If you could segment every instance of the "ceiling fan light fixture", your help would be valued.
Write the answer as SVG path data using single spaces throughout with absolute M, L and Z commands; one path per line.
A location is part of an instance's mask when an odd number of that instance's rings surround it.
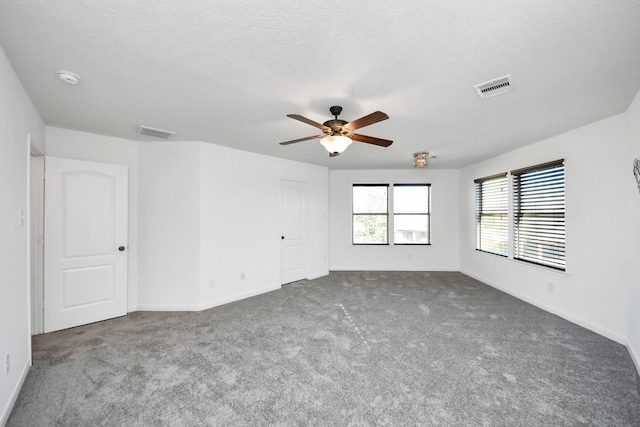
M 426 168 L 428 164 L 429 154 L 428 152 L 419 152 L 413 154 L 413 167 L 416 168 Z
M 329 153 L 342 153 L 352 143 L 352 139 L 347 136 L 341 135 L 329 135 L 322 138 L 320 142 L 325 148 Z

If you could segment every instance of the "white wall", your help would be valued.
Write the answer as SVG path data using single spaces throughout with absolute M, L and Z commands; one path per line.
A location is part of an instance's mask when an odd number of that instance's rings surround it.
M 629 260 L 629 279 L 630 283 L 629 304 L 628 343 L 628 348 L 640 373 L 640 191 L 631 172 L 631 164 L 634 159 L 640 159 L 640 91 L 627 112 L 627 120 L 629 127 L 629 137 L 628 152 L 625 161 L 624 169 L 628 192 L 628 213 L 629 217 L 628 228 L 625 232 L 627 236 L 628 243 L 627 248 Z
M 382 170 L 352 171 L 334 170 L 330 171 L 330 204 L 329 208 L 330 230 L 329 265 L 331 270 L 358 270 L 453 271 L 458 270 L 458 171 L 427 169 L 421 170 Z M 368 184 L 430 183 L 432 194 L 432 244 L 427 246 L 415 245 L 352 245 L 352 184 Z
M 628 135 L 627 117 L 623 114 L 609 118 L 460 170 L 460 271 L 622 343 L 626 342 L 628 325 L 627 312 L 629 290 L 627 249 L 629 240 L 627 204 L 630 163 L 626 150 Z M 475 251 L 474 190 L 473 179 L 558 159 L 565 158 L 566 200 L 566 273 L 556 271 Z M 556 288 L 552 293 L 549 289 L 550 283 Z
M 200 154 L 201 185 L 200 190 L 201 211 L 200 218 L 201 229 L 200 256 L 200 300 L 204 307 L 210 307 L 267 291 L 280 288 L 280 255 L 281 235 L 280 216 L 281 182 L 283 178 L 306 182 L 309 190 L 309 211 L 306 246 L 309 250 L 305 264 L 308 279 L 328 274 L 328 172 L 326 168 L 259 155 L 208 144 L 202 144 Z M 241 280 L 241 273 L 245 273 L 245 278 Z
M 129 170 L 129 182 L 128 197 L 129 206 L 128 229 L 129 234 L 128 261 L 128 311 L 135 311 L 137 307 L 138 289 L 137 283 L 138 279 L 138 256 L 139 250 L 137 238 L 138 232 L 138 143 L 134 141 L 46 126 L 46 155 L 49 156 L 116 164 L 125 165 Z
M 0 234 L 1 238 L 0 255 L 0 426 L 5 424 L 31 363 L 30 334 L 29 229 L 29 218 L 25 218 L 24 226 L 19 224 L 19 209 L 28 214 L 29 193 L 28 166 L 29 154 L 28 133 L 39 152 L 44 152 L 44 124 L 20 83 L 3 50 L 0 48 L 0 198 Z M 10 369 L 7 375 L 4 368 L 6 354 L 10 354 Z
M 140 249 L 139 262 L 139 282 L 138 308 L 142 310 L 195 310 L 199 305 L 198 294 L 199 272 L 199 212 L 200 206 L 199 195 L 199 162 L 200 142 L 180 142 L 158 141 L 141 143 L 139 147 L 139 164 L 140 176 L 139 199 L 140 219 L 138 228 Z
M 280 181 L 282 177 L 293 178 L 309 183 L 312 209 L 307 232 L 309 240 L 308 278 L 327 274 L 328 223 L 327 218 L 328 192 L 328 172 L 326 168 L 278 159 L 200 142 L 155 142 L 140 144 L 140 208 L 139 241 L 141 246 L 139 264 L 139 310 L 199 310 L 280 288 Z

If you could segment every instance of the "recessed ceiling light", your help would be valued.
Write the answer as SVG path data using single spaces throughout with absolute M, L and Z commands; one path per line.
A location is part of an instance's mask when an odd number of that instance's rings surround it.
M 72 85 L 77 85 L 80 81 L 80 77 L 74 73 L 68 71 L 60 70 L 57 72 L 59 78 L 66 83 Z

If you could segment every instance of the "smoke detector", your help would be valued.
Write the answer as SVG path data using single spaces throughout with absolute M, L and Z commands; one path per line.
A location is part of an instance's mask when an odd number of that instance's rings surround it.
M 512 87 L 511 75 L 509 74 L 504 76 L 493 79 L 486 82 L 475 85 L 473 85 L 481 99 L 487 98 L 505 93 L 510 91 Z
M 143 135 L 150 136 L 162 139 L 168 139 L 175 134 L 175 132 L 154 128 L 146 126 L 140 125 L 138 134 Z

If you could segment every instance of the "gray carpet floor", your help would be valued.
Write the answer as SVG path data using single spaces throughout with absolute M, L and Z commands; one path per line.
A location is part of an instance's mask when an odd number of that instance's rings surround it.
M 625 347 L 458 273 L 392 272 L 333 272 L 327 277 L 287 285 L 281 290 L 201 312 L 137 312 L 121 318 L 34 337 L 32 366 L 7 426 L 143 426 L 160 425 L 183 426 L 372 426 L 376 425 L 473 426 L 640 426 L 640 380 Z

